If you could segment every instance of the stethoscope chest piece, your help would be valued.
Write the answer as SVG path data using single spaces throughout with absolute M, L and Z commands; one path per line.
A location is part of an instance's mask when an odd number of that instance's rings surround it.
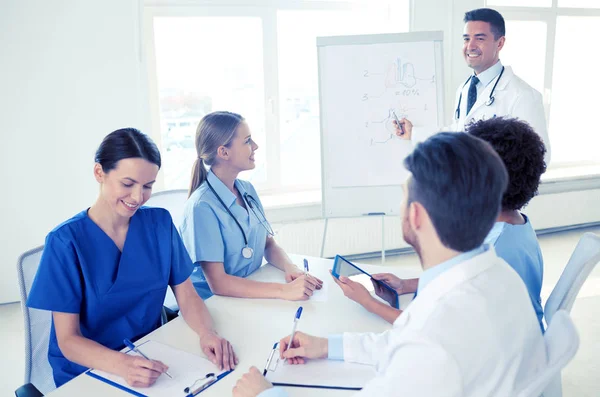
M 242 249 L 242 255 L 245 259 L 249 259 L 252 258 L 253 254 L 253 250 L 251 247 L 247 246 Z

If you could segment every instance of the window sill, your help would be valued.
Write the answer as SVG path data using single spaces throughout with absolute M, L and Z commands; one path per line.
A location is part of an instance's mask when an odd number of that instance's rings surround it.
M 539 189 L 539 194 L 551 194 L 565 192 L 587 190 L 600 188 L 600 164 L 586 164 L 584 165 L 576 165 L 568 166 L 550 167 L 542 177 L 542 182 Z
M 321 190 L 314 189 L 305 191 L 271 194 L 261 194 L 261 200 L 265 209 L 267 217 L 272 223 L 307 221 L 322 219 Z M 542 182 L 539 189 L 539 195 L 596 189 L 600 189 L 600 164 L 586 164 L 588 165 L 553 167 L 549 168 L 542 178 Z

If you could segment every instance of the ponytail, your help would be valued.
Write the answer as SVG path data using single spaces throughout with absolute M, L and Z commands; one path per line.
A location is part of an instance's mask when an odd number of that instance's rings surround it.
M 192 173 L 191 182 L 189 190 L 188 199 L 194 191 L 207 179 L 207 174 L 208 174 L 203 161 L 201 158 L 197 158 L 194 164 L 192 169 Z
M 215 163 L 217 155 L 217 151 L 220 146 L 228 146 L 234 138 L 238 127 L 244 121 L 243 117 L 235 113 L 223 111 L 217 111 L 205 115 L 199 123 L 196 130 L 195 143 L 197 157 L 192 169 L 192 173 L 188 197 L 206 180 L 208 173 L 204 164 L 211 166 Z

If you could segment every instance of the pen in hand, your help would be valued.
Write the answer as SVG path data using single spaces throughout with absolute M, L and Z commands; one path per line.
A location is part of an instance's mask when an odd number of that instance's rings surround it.
M 307 275 L 309 272 L 309 267 L 308 262 L 306 258 L 304 258 L 303 262 L 304 266 L 304 270 Z
M 126 339 L 123 340 L 124 343 L 128 348 L 137 353 L 144 358 L 151 361 L 153 360 L 151 359 L 139 350 L 130 340 L 126 338 Z M 168 377 L 172 379 L 173 377 L 167 372 L 169 371 L 165 371 L 165 373 Z
M 300 306 L 297 311 L 295 315 L 294 322 L 290 338 L 290 340 L 287 346 L 286 351 L 289 350 L 292 345 L 297 326 L 297 324 L 301 316 L 303 308 Z M 306 261 L 305 264 L 306 266 Z
M 392 114 L 395 119 L 397 125 L 400 130 L 400 135 L 404 135 L 405 132 L 403 127 L 401 123 L 394 110 L 391 110 Z

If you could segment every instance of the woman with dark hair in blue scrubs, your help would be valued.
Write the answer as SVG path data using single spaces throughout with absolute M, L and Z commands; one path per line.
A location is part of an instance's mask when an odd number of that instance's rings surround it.
M 219 368 L 230 369 L 237 365 L 237 357 L 228 341 L 218 336 L 214 329 L 211 317 L 204 303 L 195 290 L 190 279 L 193 265 L 167 211 L 163 209 L 141 207 L 148 200 L 161 163 L 160 153 L 151 139 L 136 129 L 129 128 L 115 131 L 105 137 L 96 153 L 94 175 L 100 186 L 99 196 L 93 205 L 55 228 L 47 237 L 40 265 L 27 302 L 28 307 L 52 311 L 52 323 L 48 355 L 56 385 L 60 386 L 91 367 L 121 376 L 133 387 L 151 386 L 168 368 L 164 363 L 120 353 L 125 338 L 136 340 L 159 327 L 163 303 L 168 285 L 172 288 L 185 321 L 198 334 L 203 351 Z

